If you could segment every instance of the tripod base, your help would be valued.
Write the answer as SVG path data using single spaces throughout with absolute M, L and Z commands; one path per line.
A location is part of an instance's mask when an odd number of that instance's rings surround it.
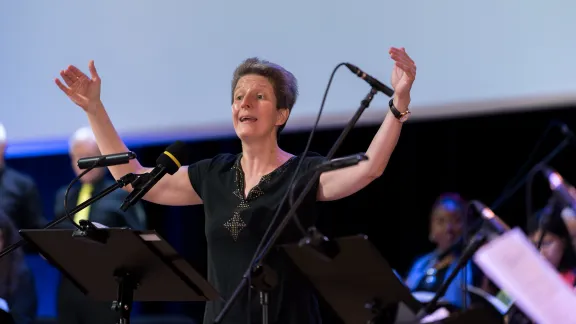
M 269 292 L 277 285 L 278 281 L 277 273 L 267 265 L 263 263 L 263 265 L 257 267 L 251 274 L 251 288 L 257 290 L 259 293 L 259 298 L 261 306 L 262 312 L 262 323 L 267 324 L 269 317 L 268 313 L 269 299 Z
M 269 297 L 269 293 L 265 291 L 260 291 L 259 293 L 260 299 L 260 303 L 262 307 L 262 324 L 268 324 L 268 318 L 269 320 L 268 311 Z
M 112 310 L 120 312 L 119 324 L 130 324 L 130 315 L 132 310 L 134 290 L 136 290 L 138 286 L 138 281 L 136 277 L 129 272 L 123 271 L 118 271 L 115 273 L 115 277 L 118 283 L 118 296 L 117 300 L 112 303 Z

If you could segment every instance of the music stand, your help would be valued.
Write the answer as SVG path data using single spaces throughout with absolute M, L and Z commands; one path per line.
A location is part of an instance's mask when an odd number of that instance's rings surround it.
M 323 256 L 311 245 L 290 244 L 282 246 L 292 260 L 309 279 L 317 290 L 346 324 L 369 323 L 379 324 L 384 323 L 421 323 L 416 314 L 424 307 L 412 294 L 375 247 L 371 243 L 366 235 L 358 235 L 334 239 L 340 252 L 330 260 Z M 502 316 L 495 320 L 493 314 L 483 309 L 471 309 L 461 313 L 452 314 L 443 320 L 433 323 L 468 324 L 481 323 L 485 324 L 500 323 Z
M 376 249 L 364 235 L 339 238 L 335 240 L 340 252 L 330 261 L 319 257 L 316 251 L 313 247 L 296 244 L 282 246 L 293 261 L 309 279 L 318 291 L 346 324 L 369 323 L 367 322 L 380 323 L 409 322 L 416 320 L 416 313 L 423 307 L 412 295 L 410 291 L 399 279 L 388 264 Z
M 120 228 L 96 229 L 106 236 L 106 240 L 102 243 L 72 236 L 74 230 L 64 229 L 38 229 L 20 230 L 21 237 L 37 248 L 43 257 L 58 269 L 86 295 L 97 301 L 112 301 L 112 309 L 120 312 L 120 323 L 129 324 L 133 301 L 208 301 L 220 298 L 215 289 L 184 260 L 169 244 L 154 231 L 138 231 Z

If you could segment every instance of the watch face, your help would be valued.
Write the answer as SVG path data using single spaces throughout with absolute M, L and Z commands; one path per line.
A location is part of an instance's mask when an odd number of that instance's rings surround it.
M 402 115 L 399 119 L 400 122 L 404 122 L 407 121 L 410 115 L 410 112 L 406 112 L 406 113 Z

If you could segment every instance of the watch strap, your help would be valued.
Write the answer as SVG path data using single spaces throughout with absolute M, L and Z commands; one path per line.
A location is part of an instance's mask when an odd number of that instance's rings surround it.
M 389 102 L 389 107 L 391 111 L 395 117 L 396 118 L 401 121 L 404 121 L 410 113 L 410 111 L 408 110 L 404 112 L 400 112 L 395 106 L 392 98 Z

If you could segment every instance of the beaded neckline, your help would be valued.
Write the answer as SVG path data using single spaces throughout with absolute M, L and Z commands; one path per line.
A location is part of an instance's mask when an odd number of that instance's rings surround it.
M 247 226 L 241 216 L 242 212 L 250 207 L 250 202 L 259 197 L 265 194 L 262 188 L 263 185 L 269 183 L 273 177 L 284 172 L 295 159 L 296 161 L 296 156 L 293 156 L 276 169 L 266 175 L 262 176 L 258 184 L 251 189 L 246 197 L 244 196 L 245 186 L 244 172 L 243 171 L 240 162 L 242 154 L 239 154 L 232 168 L 235 173 L 234 181 L 235 183 L 235 187 L 233 194 L 239 199 L 239 203 L 235 209 L 231 218 L 222 225 L 230 231 L 233 241 L 237 241 L 240 232 Z
M 255 199 L 263 194 L 261 187 L 265 184 L 269 182 L 275 175 L 283 173 L 286 169 L 297 156 L 293 156 L 286 161 L 280 166 L 269 173 L 262 176 L 258 184 L 251 189 L 246 197 L 244 196 L 245 186 L 244 172 L 240 163 L 242 155 L 243 154 L 239 154 L 232 168 L 234 169 L 235 173 L 235 181 L 236 189 L 234 193 L 238 198 L 247 200 L 248 201 Z

